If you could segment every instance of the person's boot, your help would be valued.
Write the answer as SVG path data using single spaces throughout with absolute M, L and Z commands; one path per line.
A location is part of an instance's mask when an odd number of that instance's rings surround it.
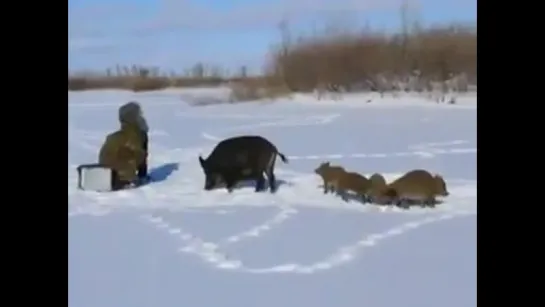
M 113 171 L 112 174 L 112 191 L 117 191 L 125 189 L 131 187 L 131 182 L 120 180 L 117 174 L 117 172 Z
M 138 176 L 140 184 L 143 184 L 148 182 L 151 181 L 151 177 L 149 176 L 148 171 L 147 162 L 146 164 L 145 162 L 140 165 L 139 164 L 138 171 L 137 176 Z

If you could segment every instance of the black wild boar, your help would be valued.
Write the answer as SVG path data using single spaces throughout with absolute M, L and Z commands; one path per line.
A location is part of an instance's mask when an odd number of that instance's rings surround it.
M 275 192 L 277 188 L 274 172 L 274 168 L 277 154 L 285 164 L 289 162 L 283 154 L 279 152 L 276 146 L 266 139 L 260 136 L 249 136 L 240 136 L 226 139 L 218 143 L 206 160 L 199 156 L 199 160 L 206 177 L 204 189 L 210 190 L 216 187 L 221 183 L 225 183 L 228 191 L 231 192 L 238 181 L 246 179 L 252 179 L 256 180 L 256 193 L 265 189 L 265 179 L 263 175 L 264 172 L 267 176 L 271 192 Z

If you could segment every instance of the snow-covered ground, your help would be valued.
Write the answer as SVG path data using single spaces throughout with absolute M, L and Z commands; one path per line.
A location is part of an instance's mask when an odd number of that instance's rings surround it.
M 361 94 L 349 96 L 339 102 L 315 101 L 312 97 L 299 95 L 289 101 L 194 107 L 180 99 L 200 94 L 171 90 L 154 93 L 134 93 L 110 91 L 69 93 L 69 159 L 68 163 L 69 231 L 69 307 L 178 307 L 183 306 L 284 307 L 468 307 L 476 305 L 476 97 L 461 97 L 457 105 L 439 105 L 417 96 L 379 99 Z M 81 192 L 76 189 L 76 165 L 96 161 L 98 149 L 107 133 L 117 128 L 117 107 L 132 99 L 141 102 L 151 127 L 150 166 L 152 174 L 158 181 L 135 190 L 106 193 Z M 324 195 L 318 186 L 321 182 L 312 169 L 325 160 L 368 175 L 378 171 L 391 179 L 411 169 L 424 168 L 444 175 L 451 193 L 444 203 L 433 209 L 414 208 L 407 210 L 383 209 L 354 202 L 346 203 L 334 195 Z M 277 178 L 283 182 L 276 194 L 254 192 L 253 187 L 242 187 L 229 195 L 224 189 L 208 192 L 203 191 L 204 177 L 197 159 L 199 154 L 207 155 L 219 139 L 240 134 L 260 134 L 271 140 L 291 161 L 287 164 L 277 161 Z

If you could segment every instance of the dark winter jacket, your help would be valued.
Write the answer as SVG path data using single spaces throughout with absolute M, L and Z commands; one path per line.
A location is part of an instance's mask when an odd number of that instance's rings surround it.
M 119 180 L 127 182 L 134 182 L 137 178 L 137 170 L 139 165 L 146 159 L 147 153 L 142 147 L 142 140 L 141 133 L 137 126 L 128 124 L 123 124 L 120 130 L 117 131 L 108 135 L 100 150 L 99 157 L 99 163 L 111 168 L 116 171 Z
M 138 171 L 141 166 L 146 164 L 147 154 L 147 134 L 148 128 L 139 104 L 134 102 L 131 102 L 124 105 L 119 108 L 119 119 L 121 126 L 119 130 L 108 135 L 100 150 L 99 157 L 99 163 L 111 168 L 116 171 L 118 180 L 126 182 L 135 182 L 138 177 Z

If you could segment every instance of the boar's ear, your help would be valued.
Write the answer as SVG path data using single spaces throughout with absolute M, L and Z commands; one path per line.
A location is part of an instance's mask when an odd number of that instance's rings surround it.
M 205 169 L 206 167 L 206 162 L 200 155 L 199 157 L 199 161 L 202 168 Z

